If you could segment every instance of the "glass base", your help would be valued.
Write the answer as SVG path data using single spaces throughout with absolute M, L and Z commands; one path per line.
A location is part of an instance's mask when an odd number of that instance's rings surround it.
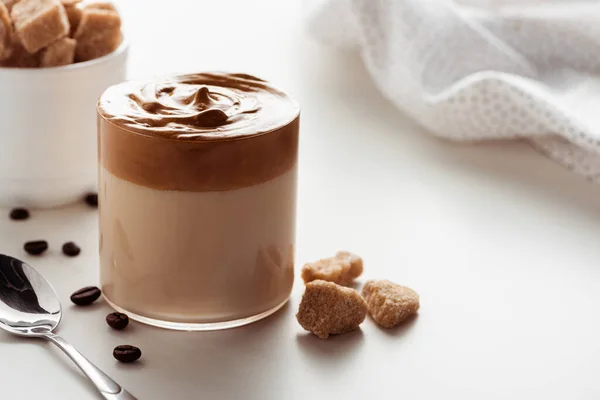
M 286 298 L 283 302 L 268 310 L 259 314 L 240 319 L 229 321 L 209 323 L 187 323 L 166 321 L 145 317 L 131 312 L 118 306 L 112 302 L 105 296 L 103 296 L 107 303 L 114 309 L 119 312 L 127 314 L 130 319 L 149 325 L 165 329 L 185 331 L 210 331 L 228 329 L 243 326 L 258 321 L 267 317 L 276 312 L 286 304 L 289 298 Z

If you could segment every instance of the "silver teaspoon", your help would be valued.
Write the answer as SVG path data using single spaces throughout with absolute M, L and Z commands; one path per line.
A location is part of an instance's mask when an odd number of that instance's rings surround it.
M 0 328 L 16 335 L 46 339 L 58 346 L 81 370 L 93 383 L 106 400 L 138 400 L 89 361 L 71 345 L 57 335 L 52 332 L 58 325 L 62 315 L 60 303 L 54 290 L 45 278 L 29 265 L 15 258 L 0 254 Z

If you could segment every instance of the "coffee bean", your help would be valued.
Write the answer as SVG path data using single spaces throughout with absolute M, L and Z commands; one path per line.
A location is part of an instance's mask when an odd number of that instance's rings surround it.
M 24 208 L 15 208 L 11 210 L 10 214 L 10 218 L 13 220 L 24 220 L 29 218 L 30 214 L 28 210 Z
M 65 255 L 72 257 L 76 256 L 80 254 L 81 250 L 74 242 L 68 242 L 63 245 L 62 250 Z
M 128 345 L 120 345 L 114 348 L 113 354 L 114 358 L 119 361 L 127 363 L 136 361 L 140 358 L 142 354 L 140 349 L 134 346 Z
M 127 315 L 123 313 L 118 312 L 114 312 L 109 314 L 106 316 L 106 321 L 113 329 L 120 330 L 124 329 L 128 325 L 129 321 L 129 319 Z
M 73 303 L 77 305 L 83 306 L 91 304 L 99 298 L 101 294 L 101 290 L 94 286 L 89 286 L 78 290 L 72 294 L 70 298 Z
M 93 207 L 97 207 L 98 205 L 98 194 L 94 193 L 88 193 L 85 197 L 85 202 L 89 205 Z
M 41 254 L 48 249 L 48 245 L 47 241 L 43 240 L 40 240 L 36 241 L 30 241 L 25 243 L 23 247 L 26 252 L 31 255 L 39 255 Z

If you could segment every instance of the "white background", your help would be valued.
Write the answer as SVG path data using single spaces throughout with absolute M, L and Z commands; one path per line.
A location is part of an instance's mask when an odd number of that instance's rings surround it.
M 305 333 L 294 318 L 303 286 L 298 278 L 289 306 L 268 319 L 241 329 L 209 333 L 171 332 L 135 324 L 122 332 L 112 331 L 103 320 L 110 308 L 101 302 L 89 308 L 75 308 L 67 300 L 75 289 L 98 282 L 96 212 L 83 204 L 56 211 L 35 212 L 28 222 L 13 222 L 4 217 L 0 223 L 0 251 L 25 259 L 51 280 L 62 299 L 65 315 L 58 332 L 140 399 L 345 399 L 349 398 L 416 399 L 594 399 L 600 397 L 600 245 L 600 189 L 534 152 L 525 142 L 457 145 L 432 138 L 395 111 L 375 90 L 357 56 L 320 47 L 301 30 L 302 6 L 297 0 L 135 1 L 124 2 L 132 43 L 131 76 L 147 76 L 162 73 L 222 69 L 254 73 L 292 92 L 303 106 L 298 224 L 298 264 L 347 248 L 365 257 L 365 278 L 387 278 L 418 290 L 422 303 L 419 317 L 397 330 L 381 330 L 369 319 L 356 332 L 322 341 Z M 69 360 L 50 344 L 0 334 L 1 399 L 98 399 L 92 388 Z M 141 347 L 144 359 L 134 365 L 118 364 L 111 355 L 114 346 L 127 343 Z M 27 257 L 21 249 L 23 241 L 47 238 L 52 250 L 40 258 Z M 60 254 L 60 245 L 70 239 L 82 244 L 83 254 L 70 260 Z

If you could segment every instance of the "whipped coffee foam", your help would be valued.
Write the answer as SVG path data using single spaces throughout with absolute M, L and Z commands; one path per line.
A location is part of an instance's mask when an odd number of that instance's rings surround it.
M 102 116 L 113 123 L 144 134 L 162 136 L 175 139 L 200 140 L 219 140 L 258 135 L 280 127 L 292 121 L 299 113 L 298 105 L 284 93 L 258 78 L 244 74 L 202 73 L 163 78 L 154 82 L 138 81 L 125 82 L 109 88 L 99 101 L 98 110 Z
M 203 191 L 228 190 L 250 186 L 273 179 L 292 168 L 297 161 L 299 120 L 299 106 L 289 96 L 260 79 L 241 74 L 203 73 L 162 78 L 158 80 L 124 82 L 107 89 L 98 102 L 99 126 L 99 148 L 101 164 L 113 175 L 143 186 L 166 190 Z

